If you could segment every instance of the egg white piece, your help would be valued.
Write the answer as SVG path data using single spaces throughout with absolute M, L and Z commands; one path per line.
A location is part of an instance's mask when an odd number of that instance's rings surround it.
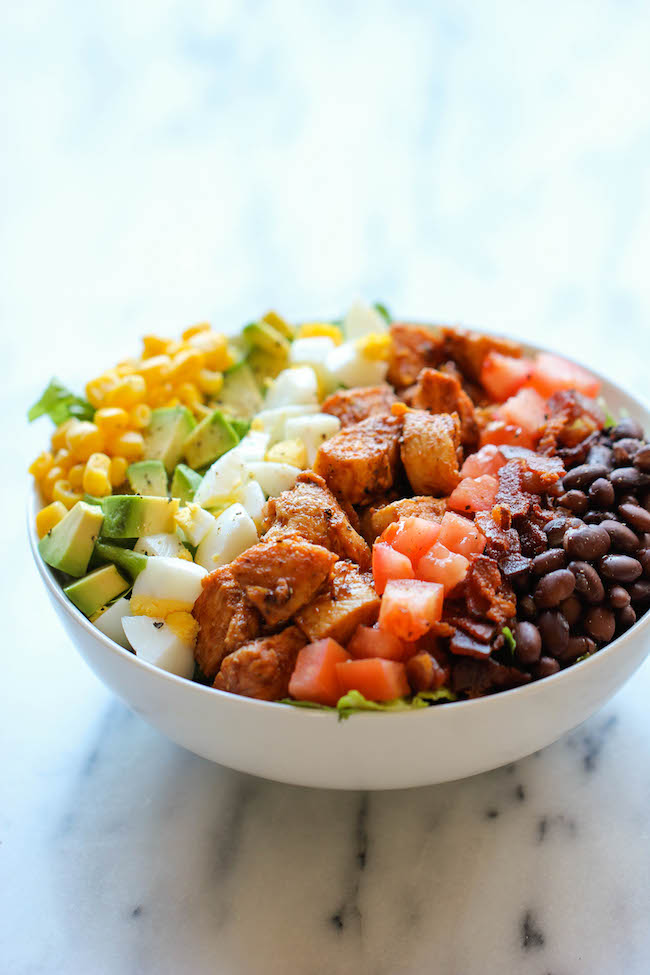
M 122 620 L 123 631 L 129 643 L 139 658 L 171 673 L 189 679 L 194 672 L 194 659 L 192 646 L 181 640 L 164 620 L 145 616 L 125 616 Z
M 331 379 L 327 367 L 327 359 L 329 354 L 336 346 L 331 338 L 324 336 L 313 336 L 315 337 L 299 338 L 294 340 L 291 346 L 290 361 L 297 365 L 307 365 L 312 367 L 318 378 L 320 384 L 324 389 L 329 389 L 331 385 Z
M 198 546 L 214 523 L 214 516 L 198 504 L 190 501 L 175 514 L 175 522 L 189 543 L 194 546 Z
M 256 528 L 259 530 L 262 520 L 262 513 L 266 498 L 263 490 L 257 480 L 253 479 L 253 475 L 250 471 L 250 479 L 238 493 L 237 499 L 245 509 L 255 524 Z
M 132 595 L 154 600 L 170 600 L 181 603 L 188 603 L 190 610 L 201 591 L 201 580 L 207 573 L 205 568 L 187 560 L 167 557 L 158 557 L 149 559 L 146 566 L 139 574 L 133 586 Z
M 259 484 L 266 497 L 275 497 L 292 487 L 301 471 L 301 469 L 292 465 L 269 461 L 249 464 L 251 473 Z
M 104 610 L 93 622 L 96 627 L 109 638 L 124 648 L 129 650 L 129 644 L 124 632 L 122 621 L 124 617 L 130 615 L 130 603 L 128 599 L 124 597 L 120 597 L 117 601 Z
M 195 562 L 206 570 L 212 571 L 219 566 L 227 564 L 258 541 L 258 533 L 254 522 L 242 504 L 238 502 L 231 505 L 216 518 L 214 524 L 202 541 L 195 554 Z
M 141 536 L 136 543 L 134 547 L 134 551 L 150 556 L 178 557 L 183 556 L 187 551 L 176 533 L 159 533 L 146 536 Z
M 346 342 L 332 350 L 328 357 L 328 368 L 336 383 L 350 388 L 360 386 L 371 386 L 379 384 L 385 381 L 389 363 L 385 361 L 366 358 L 354 342 Z
M 343 329 L 347 342 L 362 338 L 371 333 L 381 333 L 388 330 L 388 325 L 384 317 L 374 308 L 357 300 L 350 308 L 343 322 Z
M 263 430 L 250 430 L 233 450 L 235 450 L 237 455 L 246 463 L 252 461 L 263 460 L 266 452 L 270 444 L 270 435 Z
M 317 414 L 319 409 L 317 404 L 303 404 L 279 407 L 264 410 L 257 414 L 253 422 L 255 426 L 264 431 L 269 436 L 269 446 L 287 438 L 286 433 L 286 425 L 289 419 L 301 416 Z M 264 456 L 255 459 L 263 460 Z
M 287 420 L 286 427 L 286 439 L 299 439 L 304 443 L 307 451 L 307 458 L 309 467 L 313 467 L 319 447 L 338 432 L 341 426 L 340 420 L 333 415 L 319 413 L 311 416 L 294 417 Z
M 311 366 L 299 366 L 292 368 L 286 369 L 279 373 L 266 395 L 265 402 L 266 409 L 282 406 L 302 404 L 318 404 L 318 382 L 316 373 Z
M 210 467 L 204 476 L 194 496 L 194 502 L 204 507 L 216 507 L 222 499 L 231 498 L 247 478 L 247 470 L 246 463 L 241 454 L 234 448 L 223 455 Z

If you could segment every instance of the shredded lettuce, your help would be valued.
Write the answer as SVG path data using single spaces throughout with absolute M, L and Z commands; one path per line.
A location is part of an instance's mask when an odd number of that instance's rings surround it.
M 64 386 L 54 377 L 50 382 L 40 398 L 29 410 L 27 415 L 29 423 L 44 415 L 48 416 L 56 426 L 73 417 L 80 420 L 93 420 L 94 410 L 90 403 L 74 394 Z
M 336 708 L 307 701 L 299 701 L 287 698 L 279 702 L 297 707 L 327 711 L 338 713 L 339 720 L 346 720 L 350 715 L 363 711 L 401 711 L 422 709 L 440 701 L 456 701 L 456 696 L 449 688 L 443 687 L 434 691 L 423 691 L 418 693 L 411 698 L 400 698 L 387 702 L 377 702 L 366 699 L 359 691 L 353 690 L 341 697 L 337 703 Z
M 514 654 L 516 647 L 516 641 L 514 636 L 511 630 L 508 626 L 504 626 L 502 630 L 503 635 L 505 640 L 505 645 L 510 652 L 511 656 L 515 657 Z
M 389 325 L 392 323 L 392 317 L 389 311 L 385 305 L 379 302 L 375 302 L 373 306 L 376 311 L 384 318 Z

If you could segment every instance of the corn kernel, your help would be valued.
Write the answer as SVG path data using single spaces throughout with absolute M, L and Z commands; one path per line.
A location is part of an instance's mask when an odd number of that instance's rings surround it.
M 125 481 L 127 469 L 129 465 L 129 461 L 125 457 L 119 456 L 112 456 L 110 463 L 110 479 L 112 487 L 116 487 L 120 485 Z
M 266 454 L 265 459 L 269 461 L 287 464 L 303 469 L 307 467 L 307 452 L 305 444 L 299 439 L 280 441 L 269 448 Z
M 117 384 L 120 380 L 115 371 L 111 370 L 89 382 L 86 386 L 86 397 L 93 407 L 99 408 L 103 405 L 107 395 Z
M 342 344 L 343 340 L 342 332 L 338 327 L 331 323 L 311 322 L 300 326 L 298 333 L 298 338 L 323 337 L 328 337 L 337 345 Z
M 55 465 L 49 470 L 42 480 L 40 486 L 42 494 L 47 501 L 51 501 L 53 497 L 52 491 L 53 493 L 54 486 L 57 481 L 65 478 L 65 471 L 61 468 Z
M 290 324 L 281 316 L 273 310 L 269 310 L 263 317 L 262 320 L 272 326 L 286 338 L 291 338 L 293 335 L 293 330 Z
M 144 378 L 138 374 L 134 374 L 121 379 L 118 384 L 107 393 L 105 397 L 105 401 L 106 405 L 124 408 L 130 408 L 143 400 L 146 394 L 146 384 Z
M 133 359 L 122 360 L 116 367 L 115 371 L 119 377 L 123 377 L 134 374 L 137 370 L 138 366 L 138 362 Z
M 184 382 L 177 387 L 176 392 L 182 404 L 189 407 L 193 407 L 201 402 L 201 398 L 198 390 L 195 384 L 190 382 Z
M 226 337 L 218 333 L 210 332 L 205 332 L 192 336 L 189 340 L 189 344 L 203 353 L 205 358 L 204 365 L 207 369 L 219 371 L 223 371 L 231 365 L 232 361 L 232 357 L 229 350 Z
M 86 461 L 92 453 L 103 450 L 104 444 L 104 435 L 95 424 L 87 421 L 80 421 L 68 431 L 66 439 L 68 449 L 73 459 L 78 462 Z
M 130 430 L 122 433 L 113 438 L 110 445 L 113 453 L 124 457 L 129 461 L 137 460 L 141 458 L 144 448 L 144 440 L 142 436 L 139 432 Z
M 72 508 L 82 497 L 81 493 L 74 490 L 67 479 L 63 478 L 56 481 L 53 487 L 52 494 L 53 500 L 63 503 L 68 510 Z
M 219 394 L 223 385 L 223 373 L 206 369 L 202 369 L 198 375 L 197 384 L 200 390 L 204 395 L 213 397 Z
M 143 377 L 148 388 L 164 380 L 167 376 L 171 367 L 171 359 L 168 355 L 160 354 L 143 360 L 139 365 L 137 373 Z
M 166 351 L 166 354 L 172 358 L 185 347 L 183 343 L 178 341 L 172 340 L 168 340 L 165 351 Z
M 68 480 L 73 489 L 76 490 L 82 488 L 83 476 L 85 469 L 85 464 L 74 464 L 68 471 Z
M 53 465 L 54 462 L 52 452 L 46 451 L 38 455 L 29 468 L 29 473 L 32 474 L 37 482 L 43 479 Z
M 72 429 L 79 421 L 75 418 L 71 418 L 58 426 L 51 438 L 52 449 L 55 451 L 66 447 L 66 439 L 68 430 Z
M 211 415 L 213 411 L 210 407 L 198 402 L 196 404 L 192 405 L 191 409 L 193 413 L 198 420 L 204 419 L 206 417 Z
M 62 448 L 54 454 L 54 463 L 60 467 L 67 471 L 74 461 L 68 449 Z
M 110 460 L 105 454 L 94 454 L 89 460 L 86 466 L 83 477 L 83 488 L 86 493 L 98 497 L 103 497 L 111 494 L 112 488 L 111 482 L 109 474 L 110 470 Z
M 370 333 L 357 340 L 356 344 L 358 349 L 364 357 L 370 360 L 387 360 L 389 357 L 392 343 L 391 336 L 386 333 Z
M 49 533 L 65 516 L 67 512 L 66 506 L 60 501 L 55 501 L 42 509 L 37 513 L 35 522 L 37 535 L 40 539 Z
M 181 351 L 174 357 L 169 375 L 172 382 L 179 383 L 192 380 L 196 378 L 203 367 L 204 361 L 204 355 L 199 349 L 193 348 L 188 348 Z
M 151 418 L 151 407 L 144 403 L 140 403 L 131 410 L 129 416 L 131 426 L 137 429 L 144 429 L 149 425 Z
M 127 429 L 129 424 L 129 415 L 124 409 L 117 407 L 104 407 L 96 411 L 94 417 L 94 422 L 106 436 L 110 436 L 116 433 Z
M 186 328 L 182 334 L 182 340 L 187 341 L 193 336 L 205 332 L 211 331 L 211 325 L 207 322 L 202 322 Z
M 143 344 L 143 357 L 144 359 L 159 355 L 165 352 L 168 340 L 154 335 L 145 335 L 142 340 Z

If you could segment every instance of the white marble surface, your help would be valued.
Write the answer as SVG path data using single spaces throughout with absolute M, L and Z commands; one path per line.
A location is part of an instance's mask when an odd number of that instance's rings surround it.
M 218 972 L 222 975 L 433 972 L 443 975 L 645 975 L 650 969 L 650 664 L 592 721 L 539 756 L 466 782 L 391 794 L 325 794 L 263 782 L 210 765 L 165 741 L 111 698 L 82 664 L 59 630 L 27 556 L 22 510 L 24 468 L 46 436 L 45 424 L 26 429 L 23 411 L 54 370 L 71 384 L 127 352 L 145 330 L 175 331 L 201 317 L 232 326 L 273 305 L 293 316 L 339 312 L 356 294 L 381 298 L 403 314 L 478 322 L 567 349 L 646 395 L 650 320 L 650 119 L 649 6 L 638 3 L 340 3 L 35 2 L 2 5 L 0 37 L 3 217 L 0 225 L 3 380 L 0 386 L 3 538 L 4 645 L 0 698 L 0 971 L 9 975 Z

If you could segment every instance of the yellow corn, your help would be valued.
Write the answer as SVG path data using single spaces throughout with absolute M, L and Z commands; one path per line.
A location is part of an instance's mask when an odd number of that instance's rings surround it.
M 226 337 L 220 334 L 212 332 L 203 332 L 193 336 L 189 340 L 189 345 L 201 351 L 204 355 L 204 366 L 208 369 L 218 371 L 223 371 L 231 364 L 232 358 L 228 349 L 227 341 Z
M 85 464 L 75 464 L 68 471 L 68 480 L 73 489 L 76 490 L 82 488 L 84 471 L 85 471 Z
M 140 459 L 143 453 L 144 447 L 144 440 L 142 436 L 139 432 L 130 430 L 117 435 L 110 441 L 111 452 L 125 458 L 129 461 L 134 461 Z
M 53 497 L 53 491 L 55 483 L 59 480 L 65 479 L 66 473 L 63 469 L 55 465 L 46 474 L 41 481 L 40 486 L 42 493 L 46 501 L 51 501 Z
M 358 349 L 365 358 L 372 360 L 386 360 L 389 358 L 392 341 L 390 335 L 386 333 L 371 333 L 359 339 L 356 344 Z
M 86 461 L 94 453 L 102 450 L 104 446 L 104 435 L 95 424 L 87 421 L 80 421 L 67 432 L 66 441 L 68 449 L 73 459 L 78 462 Z
M 151 418 L 151 408 L 145 403 L 141 403 L 131 409 L 129 416 L 131 426 L 137 429 L 144 429 L 149 425 Z
M 153 335 L 145 335 L 142 340 L 143 344 L 143 359 L 149 358 L 153 356 L 157 356 L 165 352 L 169 340 Z
M 138 362 L 133 359 L 122 360 L 117 366 L 115 370 L 118 376 L 122 377 L 134 374 L 138 367 Z
M 67 479 L 63 478 L 56 481 L 53 487 L 52 494 L 53 500 L 63 503 L 68 510 L 72 508 L 82 497 L 81 493 L 74 490 Z
M 72 429 L 79 421 L 75 418 L 71 418 L 58 426 L 51 438 L 52 449 L 55 451 L 66 447 L 67 443 L 66 439 L 68 430 Z
M 196 403 L 191 408 L 193 413 L 198 420 L 200 420 L 212 414 L 213 410 L 209 407 L 204 404 L 200 403 Z
M 88 460 L 83 476 L 83 488 L 86 493 L 98 497 L 103 497 L 111 493 L 112 487 L 110 478 L 111 460 L 106 454 L 98 452 L 92 455 Z
M 193 348 L 188 348 L 179 352 L 174 356 L 171 369 L 169 375 L 172 382 L 179 383 L 195 379 L 203 367 L 204 361 L 204 355 L 199 349 Z
M 43 479 L 53 465 L 54 462 L 52 452 L 46 451 L 38 455 L 38 456 L 29 467 L 29 473 L 31 473 L 37 482 Z
M 338 327 L 331 323 L 311 322 L 300 326 L 298 333 L 298 338 L 323 337 L 327 337 L 332 339 L 337 346 L 343 343 L 343 336 L 341 331 Z
M 205 332 L 211 331 L 211 325 L 207 322 L 202 322 L 186 328 L 182 334 L 182 340 L 187 341 L 193 336 Z
M 54 464 L 60 467 L 67 471 L 73 462 L 70 452 L 64 448 L 58 450 L 54 456 Z
M 37 513 L 35 522 L 37 535 L 41 539 L 50 532 L 65 516 L 67 512 L 66 506 L 60 501 L 55 501 L 42 509 Z
M 201 398 L 198 390 L 195 384 L 190 382 L 184 382 L 177 387 L 176 392 L 182 404 L 191 408 L 201 403 Z
M 144 378 L 138 374 L 123 377 L 105 396 L 105 401 L 106 405 L 115 406 L 127 409 L 135 405 L 143 400 L 146 394 L 146 384 Z
M 128 428 L 129 422 L 129 415 L 126 410 L 119 407 L 107 407 L 96 410 L 94 417 L 94 422 L 105 435 L 109 437 Z
M 168 374 L 171 366 L 171 358 L 165 354 L 161 354 L 147 358 L 140 362 L 137 372 L 143 377 L 147 386 L 152 386 L 164 380 Z
M 103 405 L 108 393 L 117 385 L 120 379 L 114 370 L 111 370 L 106 373 L 89 382 L 86 386 L 86 397 L 93 407 L 99 408 Z
M 212 397 L 217 396 L 221 390 L 223 383 L 223 373 L 207 369 L 202 369 L 199 374 L 197 381 L 198 387 L 203 394 Z
M 110 479 L 112 487 L 116 487 L 120 485 L 125 481 L 126 475 L 126 471 L 129 465 L 129 461 L 124 456 L 112 456 L 110 463 Z

